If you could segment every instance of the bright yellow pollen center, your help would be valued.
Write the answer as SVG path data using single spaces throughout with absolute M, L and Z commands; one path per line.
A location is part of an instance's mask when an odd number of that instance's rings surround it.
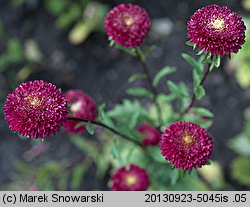
M 193 142 L 194 139 L 193 136 L 188 135 L 190 134 L 186 134 L 182 136 L 182 139 L 185 145 L 186 144 L 187 145 Z
M 132 175 L 130 175 L 126 177 L 126 182 L 128 185 L 132 185 L 135 184 L 137 179 L 136 176 Z
M 34 96 L 29 96 L 25 98 L 27 99 L 25 100 L 27 100 L 29 105 L 35 107 L 37 107 L 41 105 L 43 101 L 43 98 L 41 101 L 38 97 Z
M 218 30 L 223 30 L 225 26 L 225 22 L 224 19 L 220 18 L 217 19 L 212 22 L 213 27 Z
M 134 21 L 132 16 L 126 16 L 122 18 L 124 19 L 123 20 L 126 26 L 128 26 L 128 27 L 132 25 Z

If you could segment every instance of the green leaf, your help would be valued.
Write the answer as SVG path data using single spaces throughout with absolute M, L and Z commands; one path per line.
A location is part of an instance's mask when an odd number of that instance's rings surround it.
M 244 185 L 250 186 L 250 158 L 242 157 L 238 157 L 234 159 L 231 165 L 232 173 L 232 177 L 238 181 L 240 183 Z
M 46 9 L 51 13 L 55 15 L 58 15 L 61 14 L 66 8 L 67 10 L 68 4 L 67 0 L 62 0 L 60 1 L 56 0 L 46 0 L 45 3 Z
M 159 163 L 163 163 L 166 164 L 166 161 L 164 157 L 161 153 L 161 151 L 159 147 L 151 146 L 153 147 L 149 146 L 146 148 L 146 151 L 153 160 Z
M 240 155 L 245 156 L 249 156 L 250 158 L 250 140 L 246 135 L 242 134 L 238 135 L 238 136 L 234 138 L 229 140 L 228 143 L 229 148 L 230 148 L 234 151 Z
M 121 156 L 120 152 L 116 143 L 116 140 L 114 140 L 112 144 L 111 151 L 112 154 L 115 160 L 116 159 L 122 167 L 124 165 L 124 163 Z
M 182 52 L 182 56 L 192 67 L 193 65 L 193 67 L 199 75 L 202 75 L 203 73 L 203 68 L 202 64 L 201 64 L 194 59 L 194 58 L 187 54 L 183 53 Z
M 82 13 L 82 11 L 77 4 L 71 4 L 70 7 L 67 8 L 67 11 L 62 14 L 61 13 L 55 23 L 57 27 L 62 28 L 64 28 L 68 26 L 75 21 L 81 17 Z
M 211 118 L 213 117 L 213 113 L 208 110 L 209 109 L 201 108 L 192 108 L 192 111 L 197 114 L 203 116 Z
M 179 87 L 177 86 L 178 85 L 173 82 L 169 80 L 168 82 L 167 80 L 168 89 L 169 87 L 170 92 L 178 97 L 179 95 Z
M 100 154 L 101 150 L 99 144 L 91 140 L 89 140 L 79 135 L 71 135 L 69 138 L 70 141 L 74 144 L 76 148 L 80 150 L 85 154 L 90 157 L 96 162 L 97 158 L 98 160 L 98 155 Z
M 90 122 L 88 122 L 86 126 L 86 129 L 89 134 L 94 135 L 94 133 L 93 124 Z
M 198 86 L 194 87 L 194 92 L 197 99 L 198 100 L 199 100 L 203 97 L 205 96 L 205 90 L 203 86 Z
M 101 104 L 103 105 L 100 105 L 98 109 L 99 119 L 105 124 L 112 128 L 116 127 L 115 126 L 114 122 L 112 120 L 106 113 L 104 110 L 105 106 L 105 104 Z
M 194 87 L 195 87 L 199 86 L 201 82 L 202 76 L 199 75 L 196 70 L 193 70 L 193 77 Z
M 133 88 L 129 88 L 127 91 L 127 92 L 129 95 L 138 96 L 142 96 L 147 97 L 151 99 L 153 98 L 153 94 L 151 92 L 144 88 L 140 87 L 131 87 Z
M 136 73 L 132 75 L 128 80 L 129 83 L 131 83 L 137 80 L 138 79 L 146 79 L 147 78 L 146 74 L 142 73 Z
M 211 59 L 211 53 L 209 52 L 208 51 L 205 55 L 204 59 L 200 62 L 203 64 L 205 64 L 205 63 L 210 61 Z
M 117 44 L 115 44 L 115 48 L 119 49 L 124 52 L 125 52 L 132 56 L 136 56 L 135 49 L 136 48 L 127 48 L 121 45 Z
M 129 127 L 130 129 L 134 129 L 137 124 L 140 114 L 137 112 L 134 114 L 133 114 L 129 123 Z
M 23 49 L 21 43 L 18 39 L 11 39 L 7 44 L 7 48 L 8 60 L 13 63 L 16 63 L 22 60 L 23 56 Z
M 161 79 L 162 78 L 165 76 L 166 76 L 176 71 L 176 69 L 174 67 L 166 66 L 160 70 L 155 76 L 153 80 L 153 85 L 156 87 Z
M 201 55 L 204 51 L 203 50 L 199 50 L 196 54 L 197 55 Z
M 74 126 L 76 127 L 73 128 L 77 129 L 82 126 L 84 126 L 88 123 L 83 121 L 81 122 Z
M 217 54 L 215 55 L 214 64 L 217 69 L 220 65 L 221 60 L 221 56 Z
M 189 41 L 188 42 L 187 40 L 186 45 L 193 47 L 195 44 Z
M 92 162 L 91 161 L 87 159 L 87 160 L 80 164 L 75 167 L 74 167 L 72 175 L 71 185 L 71 189 L 74 190 L 79 190 L 81 186 L 84 176 L 86 172 L 90 166 Z
M 210 66 L 209 69 L 210 73 L 212 71 L 215 65 L 215 62 L 213 61 Z

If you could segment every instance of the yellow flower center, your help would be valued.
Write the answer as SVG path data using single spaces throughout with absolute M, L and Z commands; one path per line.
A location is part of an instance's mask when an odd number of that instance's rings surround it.
M 129 15 L 128 16 L 124 16 L 123 18 L 124 24 L 128 27 L 132 26 L 132 25 L 134 22 L 133 16 Z
M 130 186 L 135 184 L 137 180 L 136 176 L 132 175 L 128 175 L 126 178 L 126 182 L 128 186 L 129 185 Z
M 220 18 L 215 19 L 212 23 L 211 23 L 214 29 L 221 31 L 225 28 L 225 23 L 224 19 Z
M 28 103 L 28 105 L 34 107 L 38 107 L 43 104 L 44 100 L 45 99 L 40 99 L 36 96 L 35 95 L 31 95 L 25 98 L 25 99 Z
M 187 133 L 185 133 L 182 137 L 182 141 L 184 145 L 189 145 L 193 143 L 194 141 L 195 143 L 195 137 L 194 136 Z

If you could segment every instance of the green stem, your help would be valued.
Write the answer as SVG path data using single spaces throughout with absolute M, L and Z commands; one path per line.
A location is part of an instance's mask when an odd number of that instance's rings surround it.
M 153 95 L 153 100 L 155 104 L 157 111 L 157 113 L 160 125 L 163 124 L 162 113 L 162 111 L 160 105 L 157 101 L 157 96 L 158 94 L 157 89 L 153 84 L 153 80 L 152 80 L 150 72 L 148 67 L 146 63 L 146 59 L 144 54 L 143 53 L 140 48 L 136 48 L 135 52 L 136 54 L 136 56 L 140 61 L 142 65 L 143 72 L 145 73 L 147 78 L 146 79 L 150 88 L 151 91 Z
M 189 104 L 185 109 L 183 112 L 179 113 L 179 117 L 180 115 L 181 117 L 185 114 L 187 114 L 194 105 L 197 99 L 196 100 L 196 95 L 193 93 L 195 92 L 193 92 L 191 100 Z M 199 84 L 201 86 L 203 86 L 208 75 L 210 71 L 210 69 L 212 62 L 209 62 L 211 63 L 208 63 L 205 73 L 204 73 L 202 78 Z M 212 59 L 214 58 L 211 57 L 211 60 L 213 61 Z
M 95 121 L 90 121 L 78 118 L 70 117 L 68 117 L 68 120 L 73 120 L 83 122 L 87 122 L 85 123 L 89 122 L 95 125 L 100 126 L 107 129 L 117 135 L 121 137 L 126 140 L 130 141 L 139 146 L 141 146 L 141 143 L 133 138 L 130 137 L 117 130 L 112 128 L 101 122 Z

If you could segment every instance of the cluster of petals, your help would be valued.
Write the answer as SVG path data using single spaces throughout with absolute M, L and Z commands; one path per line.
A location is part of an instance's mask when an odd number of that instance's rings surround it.
M 161 152 L 164 157 L 168 161 L 177 168 L 180 168 L 184 170 L 190 170 L 202 167 L 204 165 L 208 162 L 211 156 L 213 148 L 213 141 L 207 131 L 203 128 L 196 124 L 192 122 L 177 122 L 170 125 L 161 136 L 160 144 Z
M 241 17 L 237 14 L 229 9 L 225 6 L 220 7 L 220 6 L 214 4 L 202 8 L 198 10 L 192 15 L 190 20 L 187 24 L 188 36 L 190 39 L 190 41 L 200 47 L 200 49 L 211 53 L 212 55 L 217 54 L 221 56 L 232 53 L 237 53 L 245 41 L 245 33 L 246 27 Z
M 94 121 L 96 116 L 97 112 L 96 106 L 94 101 L 88 94 L 81 90 L 73 89 L 68 91 L 64 94 L 68 103 L 70 112 L 67 117 L 71 117 L 81 119 L 88 121 Z M 86 127 L 84 125 L 77 127 L 77 126 L 80 122 L 81 121 L 73 120 L 68 120 L 64 125 L 65 128 L 68 133 L 80 133 L 84 131 Z
M 129 48 L 132 47 L 138 47 L 142 45 L 146 36 L 149 31 L 150 27 L 150 19 L 148 14 L 145 9 L 141 8 L 140 6 L 127 3 L 122 3 L 112 9 L 107 15 L 105 19 L 105 29 L 107 34 L 110 38 L 112 40 L 116 43 Z
M 133 164 L 130 164 L 129 169 L 125 169 L 127 168 L 124 166 L 120 168 L 113 174 L 111 179 L 112 181 L 112 190 L 115 191 L 144 191 L 148 188 L 149 184 L 149 177 L 145 169 L 142 168 Z
M 48 137 L 58 132 L 63 125 L 67 119 L 67 106 L 66 99 L 62 92 L 56 88 L 53 84 L 46 82 L 42 80 L 36 80 L 22 83 L 10 94 L 8 96 L 4 106 L 4 114 L 5 118 L 9 125 L 9 127 L 12 131 L 17 132 L 22 136 L 26 136 L 32 138 L 43 138 Z
M 143 140 L 143 145 L 145 146 L 150 145 L 155 146 L 159 145 L 160 138 L 161 134 L 160 131 L 154 128 L 149 124 L 147 123 L 142 123 L 144 124 L 140 124 L 137 128 L 137 130 L 139 133 L 144 135 Z

